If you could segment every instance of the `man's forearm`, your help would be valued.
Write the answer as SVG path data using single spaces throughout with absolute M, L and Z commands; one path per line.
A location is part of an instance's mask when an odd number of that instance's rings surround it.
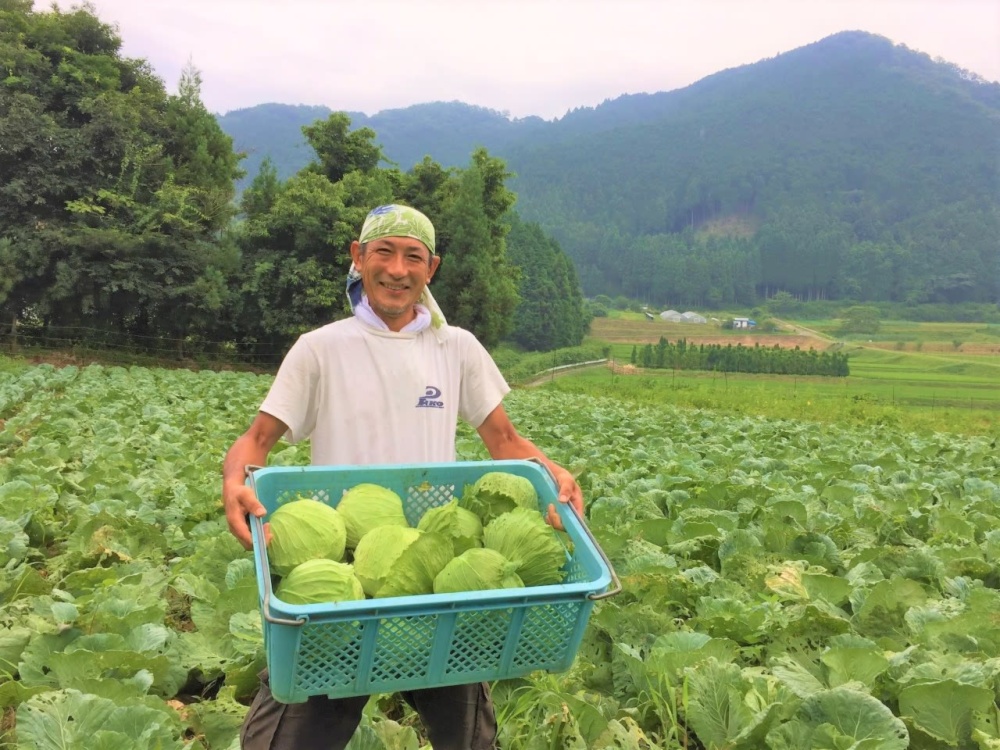
M 272 416 L 260 411 L 249 429 L 234 442 L 224 458 L 222 471 L 224 487 L 235 485 L 242 486 L 245 482 L 245 467 L 249 465 L 264 466 L 271 450 L 287 429 L 286 425 Z
M 552 461 L 530 440 L 518 434 L 513 439 L 507 440 L 496 446 L 495 453 L 491 452 L 491 457 L 495 459 L 537 459 L 551 470 L 557 465 Z
M 233 483 L 241 485 L 246 481 L 245 468 L 249 465 L 263 466 L 267 463 L 268 449 L 254 441 L 249 434 L 244 434 L 235 441 L 225 456 L 222 473 L 224 486 Z

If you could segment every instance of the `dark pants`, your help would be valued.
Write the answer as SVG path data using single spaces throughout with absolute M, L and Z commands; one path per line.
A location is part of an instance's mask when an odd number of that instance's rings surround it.
M 261 673 L 261 687 L 247 714 L 240 736 L 242 750 L 344 750 L 360 722 L 362 711 L 368 700 L 368 696 L 334 699 L 314 695 L 302 704 L 281 704 L 271 696 L 266 673 Z M 487 683 L 477 683 L 400 693 L 421 717 L 431 745 L 436 750 L 495 750 L 497 726 Z

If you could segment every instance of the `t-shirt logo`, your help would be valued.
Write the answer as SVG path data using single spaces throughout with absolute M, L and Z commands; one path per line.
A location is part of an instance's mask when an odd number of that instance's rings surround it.
M 441 395 L 441 390 L 433 386 L 427 386 L 424 395 L 419 398 L 416 406 L 419 408 L 444 408 L 444 403 L 439 399 Z

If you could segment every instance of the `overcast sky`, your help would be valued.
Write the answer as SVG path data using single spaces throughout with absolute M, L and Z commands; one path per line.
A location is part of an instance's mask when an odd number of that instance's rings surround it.
M 145 58 L 173 92 L 182 68 L 190 60 L 203 74 L 202 100 L 211 111 L 221 113 L 266 102 L 321 105 L 369 114 L 422 102 L 458 100 L 522 117 L 536 115 L 552 120 L 579 106 L 592 106 L 625 93 L 665 91 L 683 87 L 715 72 L 771 57 L 843 30 L 865 30 L 964 67 L 992 81 L 1000 81 L 1000 0 L 90 0 L 101 20 L 119 25 L 126 56 Z M 49 0 L 36 0 L 36 10 L 50 6 Z M 75 3 L 57 0 L 64 9 Z

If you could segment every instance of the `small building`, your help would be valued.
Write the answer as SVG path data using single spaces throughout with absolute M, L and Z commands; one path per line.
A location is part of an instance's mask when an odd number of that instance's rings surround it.
M 644 312 L 646 319 L 651 320 L 651 321 L 655 320 L 655 316 L 649 312 Z
M 751 329 L 756 327 L 757 323 L 753 320 L 746 317 L 735 317 L 733 320 L 733 329 Z
M 660 318 L 666 321 L 673 322 L 682 322 L 683 318 L 681 314 L 674 310 L 668 310 L 660 313 Z

